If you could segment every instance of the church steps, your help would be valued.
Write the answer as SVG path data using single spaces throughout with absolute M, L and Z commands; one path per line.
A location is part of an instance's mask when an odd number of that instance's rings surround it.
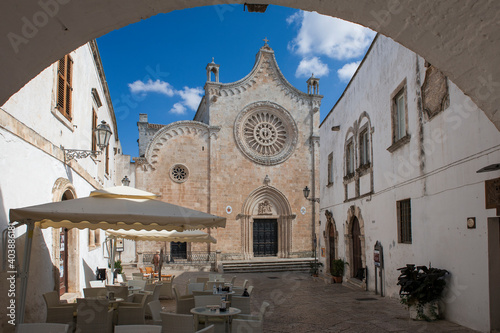
M 256 260 L 240 261 L 226 261 L 222 263 L 222 268 L 224 273 L 239 273 L 262 272 L 272 272 L 295 271 L 310 271 L 310 263 L 314 261 L 314 258 L 287 259 L 259 259 Z

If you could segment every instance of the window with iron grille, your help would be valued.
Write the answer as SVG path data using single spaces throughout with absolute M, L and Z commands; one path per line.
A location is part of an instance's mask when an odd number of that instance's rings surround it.
M 412 242 L 411 219 L 411 203 L 410 199 L 404 199 L 406 200 L 397 201 L 397 217 L 398 221 L 399 241 L 400 243 L 404 243 L 411 244 Z
M 66 55 L 58 61 L 58 75 L 57 98 L 57 102 L 56 107 L 59 112 L 64 115 L 67 119 L 71 121 L 71 114 L 72 92 L 72 73 L 73 61 L 69 55 Z
M 406 86 L 405 81 L 396 92 L 393 97 L 392 102 L 392 114 L 393 124 L 392 128 L 393 130 L 393 143 L 396 143 L 407 135 L 407 117 L 406 94 Z

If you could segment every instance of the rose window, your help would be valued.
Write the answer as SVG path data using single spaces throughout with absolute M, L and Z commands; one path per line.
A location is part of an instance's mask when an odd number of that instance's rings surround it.
M 246 156 L 258 163 L 268 165 L 274 165 L 282 162 L 289 157 L 296 145 L 296 134 L 297 132 L 295 123 L 287 111 L 278 105 L 270 102 L 258 102 L 249 106 L 242 111 L 237 118 L 235 125 L 235 137 L 239 147 Z
M 173 181 L 180 183 L 184 182 L 188 179 L 189 172 L 186 166 L 180 164 L 176 164 L 171 168 L 170 172 L 170 176 Z

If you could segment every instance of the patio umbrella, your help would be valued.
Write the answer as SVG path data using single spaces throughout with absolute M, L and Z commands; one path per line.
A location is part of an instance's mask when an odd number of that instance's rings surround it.
M 156 200 L 157 196 L 152 193 L 125 186 L 119 186 L 93 191 L 88 197 L 44 204 L 10 210 L 10 221 L 27 225 L 27 238 L 25 244 L 25 255 L 21 277 L 20 299 L 18 313 L 18 322 L 22 323 L 24 319 L 24 313 L 33 231 L 35 224 L 41 228 L 53 227 L 57 228 L 100 229 L 106 230 L 110 229 L 141 230 L 175 230 L 179 231 L 220 227 L 225 227 L 226 219 L 224 218 Z

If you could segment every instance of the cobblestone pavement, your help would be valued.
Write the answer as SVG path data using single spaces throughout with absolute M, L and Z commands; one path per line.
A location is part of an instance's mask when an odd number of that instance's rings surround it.
M 308 273 L 286 272 L 271 272 L 267 273 L 225 274 L 225 279 L 237 275 L 235 285 L 242 285 L 245 279 L 249 279 L 249 285 L 255 286 L 252 295 L 252 312 L 257 312 L 263 301 L 267 301 L 271 304 L 266 314 L 264 324 L 264 332 L 367 332 L 373 333 L 382 332 L 476 332 L 459 325 L 443 320 L 432 322 L 410 320 L 407 309 L 396 299 L 383 298 L 373 293 L 360 290 L 354 290 L 339 284 L 326 284 L 320 279 L 314 279 Z M 199 276 L 207 276 L 208 272 L 171 272 L 176 275 L 174 282 L 184 292 L 189 279 L 195 280 Z M 175 312 L 175 300 L 161 300 L 163 311 Z

